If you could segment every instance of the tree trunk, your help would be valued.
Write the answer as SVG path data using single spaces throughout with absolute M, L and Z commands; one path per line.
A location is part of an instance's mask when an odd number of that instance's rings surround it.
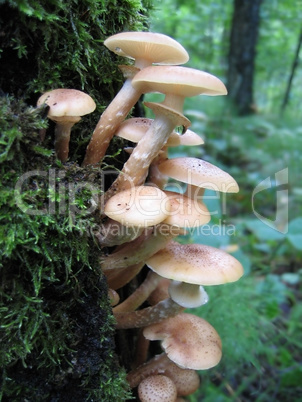
M 290 94 L 291 88 L 295 73 L 297 67 L 299 63 L 299 55 L 302 44 L 302 27 L 299 35 L 298 42 L 293 62 L 291 69 L 291 71 L 288 82 L 287 86 L 283 100 L 281 107 L 281 112 L 285 112 L 284 111 L 289 101 Z
M 93 237 L 93 231 L 100 223 L 100 211 L 85 213 L 93 200 L 91 190 L 100 191 L 103 176 L 100 169 L 80 167 L 85 150 L 101 111 L 108 105 L 124 80 L 117 66 L 117 57 L 102 45 L 104 38 L 124 30 L 141 30 L 146 20 L 140 2 L 123 1 L 115 2 L 88 0 L 70 1 L 48 0 L 2 1 L 0 3 L 0 191 L 0 340 L 0 401 L 67 402 L 126 400 L 130 394 L 123 370 L 119 365 L 115 337 L 115 325 L 109 300 L 107 283 L 100 267 L 101 251 Z M 46 119 L 47 109 L 34 107 L 41 92 L 61 87 L 78 89 L 90 94 L 97 103 L 97 110 L 90 116 L 85 116 L 72 130 L 69 159 L 65 165 L 59 164 L 54 155 L 54 124 Z M 125 348 L 132 348 L 132 338 L 124 338 Z M 111 151 L 116 154 L 117 146 L 112 145 Z M 119 345 L 118 353 L 125 354 Z
M 228 59 L 229 63 L 227 82 L 229 94 L 234 103 L 239 115 L 245 115 L 254 112 L 253 86 L 254 80 L 254 67 L 260 17 L 260 7 L 263 0 L 234 0 L 234 7 L 231 32 L 230 41 L 230 46 Z

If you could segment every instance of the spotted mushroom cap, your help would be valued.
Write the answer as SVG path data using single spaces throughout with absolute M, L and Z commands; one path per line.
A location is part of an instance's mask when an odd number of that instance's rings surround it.
M 87 94 L 81 91 L 74 89 L 65 89 L 61 88 L 52 90 L 45 93 L 39 98 L 37 102 L 37 106 L 41 106 L 45 102 L 49 107 L 48 117 L 55 120 L 56 116 L 58 118 L 62 118 L 65 116 L 70 116 L 79 117 L 91 113 L 96 109 L 96 105 L 93 99 Z
M 158 374 L 149 376 L 142 380 L 138 387 L 138 395 L 141 402 L 174 402 L 177 397 L 177 390 L 175 385 L 173 381 L 168 377 L 164 375 Z
M 199 285 L 217 285 L 237 281 L 243 274 L 243 268 L 240 262 L 234 257 L 222 250 L 213 247 L 200 244 L 180 244 L 174 241 L 170 241 L 167 246 L 148 259 L 146 263 L 151 269 L 161 276 L 170 279 L 182 282 Z
M 220 338 L 215 329 L 205 320 L 197 316 L 186 313 L 181 313 L 174 317 L 166 319 L 160 322 L 146 327 L 143 331 L 144 336 L 150 340 L 160 340 L 162 347 L 170 359 L 181 368 L 187 368 L 195 370 L 202 370 L 212 368 L 218 364 L 222 355 L 222 346 Z
M 105 215 L 116 221 L 126 226 L 144 227 L 156 225 L 164 220 L 168 215 L 170 211 L 170 206 L 168 198 L 165 193 L 156 187 L 148 186 L 139 186 L 120 192 L 109 199 L 106 204 L 104 210 Z
M 153 63 L 160 64 L 167 64 L 172 65 L 185 63 L 189 60 L 189 56 L 186 50 L 182 46 L 182 45 L 173 39 L 166 35 L 158 33 L 146 32 L 122 32 L 109 37 L 104 41 L 104 45 L 110 50 L 117 54 L 117 55 L 134 59 L 143 59 L 149 62 L 149 65 Z
M 232 176 L 231 176 L 226 172 L 214 165 L 206 161 L 192 157 L 179 157 L 177 158 L 169 159 L 159 164 L 158 168 L 162 174 L 174 179 L 200 187 L 222 192 L 235 193 L 239 191 L 238 185 Z

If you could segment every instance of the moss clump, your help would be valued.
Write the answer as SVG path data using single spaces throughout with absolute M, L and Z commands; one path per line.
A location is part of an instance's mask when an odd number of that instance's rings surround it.
M 119 368 L 115 354 L 113 319 L 107 293 L 107 285 L 100 269 L 99 260 L 101 251 L 91 235 L 92 228 L 99 224 L 99 214 L 93 206 L 94 195 L 99 196 L 102 183 L 101 170 L 79 167 L 99 113 L 111 100 L 122 81 L 114 55 L 109 53 L 101 44 L 105 38 L 119 31 L 143 29 L 146 23 L 145 6 L 138 0 L 108 1 L 83 0 L 79 1 L 35 0 L 0 1 L 0 133 L 0 167 L 1 179 L 0 202 L 0 250 L 1 254 L 0 273 L 1 280 L 0 291 L 0 364 L 1 368 L 0 399 L 14 401 L 94 401 L 125 400 L 129 394 L 123 371 Z M 98 110 L 73 129 L 69 164 L 61 165 L 55 158 L 53 148 L 53 125 L 45 118 L 47 110 L 34 108 L 39 93 L 57 87 L 77 88 L 90 94 L 98 103 Z

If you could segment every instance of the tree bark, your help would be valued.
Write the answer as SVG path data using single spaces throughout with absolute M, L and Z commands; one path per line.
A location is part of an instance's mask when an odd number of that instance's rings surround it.
M 228 69 L 227 84 L 229 94 L 234 103 L 239 115 L 246 115 L 251 113 L 255 110 L 253 92 L 255 59 L 260 17 L 260 9 L 262 0 L 234 0 L 234 7 L 230 40 L 230 45 L 228 59 L 229 65 Z

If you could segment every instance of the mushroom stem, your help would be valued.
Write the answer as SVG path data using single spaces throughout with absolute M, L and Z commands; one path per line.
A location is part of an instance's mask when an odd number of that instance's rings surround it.
M 164 373 L 167 368 L 174 363 L 167 357 L 166 353 L 164 353 L 155 356 L 147 362 L 143 364 L 131 371 L 127 375 L 127 380 L 131 388 L 137 387 L 142 380 L 150 375 L 155 374 Z
M 131 84 L 132 78 L 127 78 L 121 89 L 101 116 L 96 126 L 91 139 L 88 145 L 82 166 L 93 165 L 98 163 L 104 156 L 111 140 L 119 126 L 127 116 L 130 111 L 138 101 L 141 95 L 141 92 L 133 88 Z
M 58 159 L 62 162 L 66 162 L 68 158 L 69 152 L 69 144 L 70 140 L 71 130 L 75 123 L 79 122 L 82 119 L 79 117 L 74 117 L 69 121 L 56 121 L 55 132 L 55 143 L 54 141 L 55 152 Z
M 103 271 L 119 268 L 124 268 L 144 261 L 149 258 L 167 245 L 170 240 L 184 231 L 176 227 L 171 227 L 168 225 L 160 224 L 153 227 L 144 229 L 144 232 L 139 237 L 132 241 L 119 246 L 115 252 L 101 261 Z
M 183 194 L 187 196 L 187 197 L 197 201 L 201 201 L 205 191 L 205 188 L 201 187 L 191 184 L 187 184 L 187 187 L 185 193 Z
M 119 312 L 114 314 L 116 321 L 116 328 L 118 329 L 139 328 L 159 322 L 167 318 L 170 318 L 175 316 L 184 310 L 184 308 L 169 298 L 159 302 L 153 306 L 145 308 L 141 310 L 128 312 Z
M 145 279 L 140 285 L 128 298 L 118 305 L 113 309 L 113 313 L 128 312 L 136 310 L 149 296 L 156 288 L 162 277 L 161 277 L 152 271 L 150 271 Z
M 95 237 L 96 237 L 101 247 L 106 247 L 104 246 L 110 247 L 115 246 L 129 242 L 135 239 L 141 235 L 143 231 L 143 228 L 132 226 L 125 226 L 121 224 L 121 223 L 111 219 L 108 219 L 106 223 L 102 224 L 99 231 L 95 233 Z
M 145 264 L 143 263 L 145 262 L 141 262 L 125 268 L 119 268 L 108 270 L 103 270 L 103 272 L 106 277 L 108 284 L 109 287 L 115 290 L 120 288 L 124 286 L 132 280 L 141 270 Z
M 169 136 L 177 124 L 170 116 L 158 113 L 155 118 L 152 124 L 142 139 L 138 143 L 134 149 L 128 160 L 125 164 L 119 176 L 105 194 L 105 202 L 114 194 L 123 190 L 136 186 L 141 185 L 144 181 L 148 173 L 149 166 L 153 160 L 158 154 L 161 149 L 166 143 Z

